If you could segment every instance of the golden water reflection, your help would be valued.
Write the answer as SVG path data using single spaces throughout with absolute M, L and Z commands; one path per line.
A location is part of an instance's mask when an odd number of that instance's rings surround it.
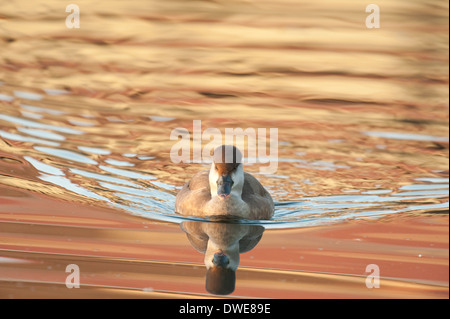
M 276 296 L 292 297 L 325 296 L 354 297 L 448 296 L 448 1 L 380 0 L 381 29 L 365 28 L 365 5 L 351 0 L 165 1 L 98 1 L 76 0 L 81 10 L 81 29 L 66 29 L 65 4 L 58 0 L 13 0 L 0 3 L 0 238 L 1 296 L 35 296 L 34 290 L 45 296 L 122 296 L 203 297 L 205 268 L 198 254 L 182 255 L 190 247 L 177 225 L 185 220 L 173 213 L 174 197 L 180 187 L 205 165 L 193 163 L 172 163 L 170 132 L 179 127 L 192 132 L 194 120 L 201 120 L 202 128 L 279 128 L 278 168 L 275 174 L 259 174 L 260 163 L 244 167 L 261 181 L 276 201 L 275 219 L 258 225 L 267 229 L 258 247 L 242 257 L 240 270 L 243 277 L 232 296 L 273 297 L 266 287 L 276 287 Z M 363 284 L 362 269 L 375 258 L 381 265 L 392 290 L 367 291 Z M 85 267 L 88 290 L 68 292 L 63 283 L 62 264 L 78 262 Z M 101 270 L 96 263 L 108 265 L 109 272 Z M 359 218 L 366 218 L 370 221 L 359 225 Z

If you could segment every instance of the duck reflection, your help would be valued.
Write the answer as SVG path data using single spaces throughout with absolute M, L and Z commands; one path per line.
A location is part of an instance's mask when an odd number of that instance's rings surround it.
M 212 294 L 225 295 L 230 294 L 235 290 L 236 276 L 236 271 L 239 265 L 240 258 L 240 254 L 247 252 L 254 248 L 258 243 L 262 237 L 264 231 L 264 227 L 256 225 L 250 225 L 221 222 L 208 222 L 186 221 L 181 224 L 181 228 L 186 234 L 192 246 L 198 251 L 205 254 L 204 262 L 207 268 L 206 277 L 206 290 Z

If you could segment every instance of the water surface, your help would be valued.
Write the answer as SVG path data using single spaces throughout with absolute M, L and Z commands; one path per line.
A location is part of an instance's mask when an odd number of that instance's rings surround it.
M 151 262 L 150 270 L 128 269 L 132 274 L 160 274 L 163 264 L 182 263 L 167 273 L 158 290 L 175 295 L 207 293 L 197 287 L 204 272 L 201 256 L 190 246 L 179 226 L 184 222 L 201 220 L 184 218 L 173 213 L 175 194 L 190 177 L 209 163 L 173 163 L 170 158 L 171 131 L 182 127 L 192 133 L 194 120 L 201 120 L 202 130 L 209 128 L 278 128 L 278 168 L 274 174 L 260 174 L 261 163 L 249 164 L 244 168 L 255 175 L 273 196 L 276 206 L 274 218 L 265 222 L 241 221 L 245 225 L 265 227 L 264 237 L 256 249 L 262 249 L 254 264 L 247 258 L 249 290 L 237 290 L 234 296 L 299 297 L 306 295 L 295 288 L 296 276 L 310 276 L 294 271 L 318 271 L 324 276 L 338 276 L 334 285 L 346 287 L 340 296 L 356 296 L 366 288 L 343 284 L 349 275 L 363 276 L 366 259 L 356 268 L 331 269 L 323 251 L 327 244 L 319 240 L 315 264 L 299 263 L 299 256 L 280 265 L 263 254 L 285 250 L 291 233 L 299 243 L 291 249 L 305 247 L 303 232 L 362 221 L 379 223 L 381 232 L 387 233 L 390 218 L 401 221 L 404 216 L 427 216 L 445 224 L 449 204 L 448 145 L 448 3 L 442 1 L 381 1 L 382 21 L 381 29 L 366 29 L 364 5 L 349 1 L 226 1 L 149 1 L 77 2 L 81 10 L 81 29 L 66 29 L 64 7 L 57 1 L 35 2 L 33 9 L 18 0 L 0 5 L 0 165 L 0 197 L 2 208 L 2 265 L 17 264 L 25 267 L 16 281 L 33 290 L 62 279 L 42 279 L 40 269 L 33 266 L 41 260 L 54 270 L 74 258 L 93 267 L 98 260 L 119 267 L 111 258 L 138 259 L 137 264 Z M 386 252 L 399 257 L 396 265 L 384 266 L 402 283 L 430 284 L 448 294 L 448 242 L 441 238 L 429 242 L 434 260 L 423 266 L 439 276 L 394 271 L 406 258 L 398 247 L 385 246 Z M 129 255 L 104 248 L 113 242 L 126 247 L 130 240 L 145 241 L 145 248 Z M 178 267 L 193 273 L 191 286 L 177 287 Z M 15 276 L 2 274 L 3 290 L 17 296 Z M 290 283 L 270 296 L 265 280 Z M 127 289 L 157 294 L 155 288 L 143 287 L 132 279 Z M 83 249 L 58 244 L 65 232 Z M 93 208 L 93 212 L 77 215 L 72 204 Z M 111 280 L 119 270 L 112 270 L 100 283 L 114 286 Z M 420 296 L 437 296 L 423 288 L 409 287 Z M 158 251 L 161 238 L 168 240 L 166 256 Z M 408 288 L 394 294 L 391 289 L 384 296 L 407 297 Z M 424 232 L 434 233 L 426 220 L 418 219 Z M 423 255 L 423 244 L 416 243 L 414 256 Z M 53 261 L 52 253 L 60 254 L 61 261 Z M 100 289 L 92 282 L 92 296 Z M 360 248 L 344 253 L 348 258 Z M 362 241 L 362 234 L 348 240 Z M 413 228 L 404 231 L 409 236 Z

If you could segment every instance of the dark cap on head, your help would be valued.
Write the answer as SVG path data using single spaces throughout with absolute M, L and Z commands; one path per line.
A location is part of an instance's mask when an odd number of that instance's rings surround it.
M 227 175 L 242 163 L 242 153 L 235 146 L 229 145 L 224 145 L 217 147 L 214 151 L 213 160 L 218 171 L 220 175 Z
M 235 271 L 231 269 L 222 267 L 212 267 L 207 270 L 206 277 L 206 290 L 212 294 L 223 295 L 231 294 L 235 290 L 236 275 Z

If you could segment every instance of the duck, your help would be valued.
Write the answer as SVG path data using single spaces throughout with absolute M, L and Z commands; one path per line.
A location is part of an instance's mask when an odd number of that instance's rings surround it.
M 261 239 L 265 229 L 259 225 L 254 225 L 233 223 L 194 221 L 185 221 L 180 224 L 181 229 L 185 232 L 190 243 L 197 251 L 204 254 L 204 263 L 206 267 L 205 289 L 211 294 L 224 295 L 230 294 L 235 290 L 236 280 L 236 273 L 240 260 L 240 254 L 245 253 L 255 248 Z
M 175 212 L 183 216 L 206 217 L 211 217 L 216 218 L 220 217 L 256 220 L 267 220 L 272 218 L 274 211 L 274 203 L 270 194 L 255 177 L 248 173 L 244 172 L 242 158 L 242 154 L 238 148 L 233 145 L 222 145 L 214 149 L 211 167 L 196 174 L 185 184 L 176 196 L 175 205 Z

